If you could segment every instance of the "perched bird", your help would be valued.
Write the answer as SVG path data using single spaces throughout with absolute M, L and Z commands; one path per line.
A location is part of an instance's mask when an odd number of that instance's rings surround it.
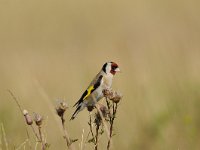
M 89 111 L 89 108 L 95 106 L 96 102 L 103 98 L 103 90 L 111 88 L 113 77 L 115 74 L 115 73 L 120 71 L 120 70 L 117 64 L 113 62 L 108 62 L 104 64 L 101 70 L 92 81 L 86 90 L 82 95 L 80 99 L 75 103 L 76 109 L 71 118 L 71 120 L 73 120 L 79 112 L 85 108 L 86 107 L 87 107 Z

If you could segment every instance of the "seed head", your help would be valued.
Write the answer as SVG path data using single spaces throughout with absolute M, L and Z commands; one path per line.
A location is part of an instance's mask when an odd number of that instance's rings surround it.
M 58 103 L 55 109 L 56 109 L 57 114 L 59 115 L 57 116 L 63 117 L 63 116 L 65 112 L 68 107 L 67 103 L 63 101 L 62 101 L 58 102 Z
M 33 121 L 27 110 L 23 110 L 23 112 L 26 122 L 28 125 L 32 125 L 33 123 Z
M 94 106 L 87 106 L 87 109 L 90 113 L 94 108 Z
M 43 118 L 40 114 L 34 113 L 34 120 L 37 126 L 41 126 L 42 124 Z
M 115 103 L 119 103 L 122 98 L 122 95 L 120 93 L 114 92 L 114 95 L 110 100 L 114 102 Z
M 106 106 L 102 105 L 104 104 L 99 104 L 100 106 L 100 108 L 99 108 L 104 118 L 106 118 L 108 116 L 109 112 L 109 111 Z
M 109 99 L 115 103 L 119 103 L 122 98 L 122 94 L 119 93 L 111 89 L 106 89 L 102 91 L 104 92 L 103 93 L 105 97 Z
M 95 115 L 95 120 L 94 121 L 97 126 L 100 126 L 102 122 L 102 118 L 101 116 L 102 113 L 102 115 L 105 119 L 106 121 L 109 113 L 109 109 L 108 111 L 107 107 L 102 104 L 98 104 L 101 106 L 99 108 L 100 112 L 98 111 Z M 101 112 L 101 114 L 99 113 Z

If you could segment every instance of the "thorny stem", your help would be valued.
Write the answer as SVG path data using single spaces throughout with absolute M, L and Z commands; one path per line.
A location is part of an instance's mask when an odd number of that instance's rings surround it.
M 113 127 L 114 121 L 116 115 L 118 104 L 117 103 L 113 103 L 112 108 L 112 117 L 110 114 L 110 135 L 107 146 L 107 150 L 111 149 L 110 148 L 110 145 L 113 131 Z M 110 108 L 110 105 L 107 107 Z M 108 105 L 108 102 L 107 103 Z
M 66 141 L 67 145 L 68 148 L 71 149 L 70 144 L 71 146 L 71 142 L 68 134 L 65 127 L 65 120 L 63 116 L 61 116 L 62 125 L 64 133 L 64 137 Z
M 42 137 L 41 126 L 38 126 L 39 135 L 40 137 L 40 141 L 42 145 L 42 150 L 45 150 L 45 144 Z

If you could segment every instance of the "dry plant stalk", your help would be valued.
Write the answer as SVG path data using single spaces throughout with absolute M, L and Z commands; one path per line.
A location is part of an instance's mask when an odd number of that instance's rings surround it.
M 103 127 L 104 123 L 104 119 L 106 119 L 108 115 L 108 111 L 106 107 L 107 106 L 105 106 L 101 104 L 100 103 L 98 109 L 95 105 L 96 111 L 96 112 L 94 116 L 94 120 L 92 121 L 91 117 L 91 113 L 90 115 L 89 122 L 88 123 L 90 127 L 90 132 L 88 133 L 91 133 L 92 138 L 88 140 L 89 143 L 93 143 L 94 145 L 94 149 L 97 150 L 98 150 L 100 134 L 101 136 L 104 132 Z M 93 123 L 95 126 L 95 133 L 94 135 L 93 128 Z M 100 127 L 102 126 L 102 128 L 100 131 Z
M 95 150 L 97 150 L 99 141 L 98 142 L 99 134 L 101 134 L 99 135 L 103 134 L 104 131 L 103 130 L 104 120 L 107 120 L 109 113 L 109 111 L 106 106 L 105 106 L 101 104 L 99 104 L 99 110 L 97 110 L 97 112 L 95 116 L 96 131 L 96 145 Z M 100 133 L 99 130 L 99 129 L 102 124 L 102 129 Z
M 112 90 L 107 89 L 103 91 L 104 96 L 106 99 L 106 106 L 99 104 L 95 106 L 90 110 L 91 109 L 87 109 L 90 111 L 89 114 L 89 120 L 88 124 L 90 128 L 90 132 L 88 133 L 88 137 L 91 132 L 92 139 L 88 140 L 89 144 L 90 142 L 94 143 L 94 150 L 98 150 L 100 134 L 101 136 L 104 132 L 104 128 L 105 129 L 108 135 L 108 137 L 107 150 L 109 150 L 111 146 L 111 139 L 113 135 L 113 131 L 114 121 L 115 120 L 118 107 L 118 103 L 119 103 L 122 97 L 122 95 Z M 31 127 L 34 134 L 37 139 L 36 146 L 37 147 L 38 142 L 40 142 L 42 146 L 41 147 L 42 150 L 45 150 L 48 146 L 43 137 L 42 130 L 42 125 L 43 119 L 41 115 L 35 113 L 34 116 L 34 121 L 38 129 L 38 135 L 33 125 L 33 121 L 27 110 L 22 110 L 22 108 L 17 99 L 11 91 L 8 91 L 16 103 L 24 117 L 27 125 Z M 66 103 L 62 101 L 60 101 L 56 107 L 56 111 L 58 116 L 60 117 L 64 135 L 64 138 L 66 142 L 68 149 L 72 149 L 73 147 L 71 146 L 73 142 L 77 141 L 77 139 L 74 140 L 70 139 L 69 135 L 66 129 L 65 124 L 64 114 L 68 107 Z M 27 135 L 28 139 L 23 143 L 22 142 L 22 146 L 24 145 L 25 147 L 26 142 L 29 141 L 30 150 L 31 148 L 29 135 L 26 127 Z M 94 121 L 91 116 L 91 111 L 92 111 L 94 107 L 96 108 L 96 112 L 94 116 Z M 8 150 L 8 144 L 6 144 L 6 141 L 4 137 L 6 148 Z M 93 128 L 95 124 L 95 132 L 93 132 Z M 107 124 L 106 122 L 110 123 L 109 124 L 109 128 L 108 129 Z M 100 129 L 101 125 L 102 127 L 101 132 Z M 83 148 L 83 145 L 81 145 L 81 148 Z M 82 143 L 83 141 L 83 136 L 82 138 Z M 86 141 L 88 138 L 87 136 Z M 1 144 L 0 147 L 1 149 Z
M 58 103 L 56 107 L 56 111 L 58 116 L 60 117 L 62 125 L 64 136 L 64 138 L 66 142 L 68 149 L 72 149 L 72 145 L 71 147 L 72 143 L 73 143 L 77 141 L 77 139 L 70 139 L 69 135 L 65 127 L 65 123 L 64 114 L 68 107 L 66 102 L 61 101 L 59 102 Z
M 41 142 L 41 141 L 35 130 L 34 125 L 33 127 L 33 122 L 32 118 L 29 114 L 27 110 L 23 110 L 23 114 L 25 118 L 26 124 L 30 126 L 31 126 L 31 128 L 37 140 L 37 142 Z
M 40 114 L 34 113 L 34 119 L 35 123 L 38 128 L 39 138 L 39 142 L 41 142 L 42 146 L 42 150 L 45 150 L 46 148 L 46 144 L 43 138 L 42 131 L 41 130 L 42 126 L 41 126 L 43 122 L 43 118 Z
M 105 95 L 107 107 L 109 111 L 109 120 L 108 120 L 110 125 L 109 132 L 109 137 L 107 145 L 107 150 L 111 149 L 110 148 L 111 143 L 111 139 L 113 135 L 113 131 L 114 121 L 115 120 L 118 107 L 118 104 L 122 98 L 122 95 L 118 93 L 117 92 L 112 90 L 107 89 L 103 91 L 104 97 Z
M 35 113 L 34 116 L 34 120 L 38 128 L 38 130 L 39 136 L 37 133 L 33 125 L 33 121 L 31 116 L 29 115 L 28 111 L 24 109 L 23 111 L 21 104 L 20 106 L 20 104 L 18 100 L 13 93 L 9 90 L 7 91 L 9 92 L 13 99 L 16 103 L 21 113 L 24 117 L 26 122 L 26 125 L 31 126 L 32 131 L 34 134 L 34 135 L 36 138 L 37 139 L 36 144 L 39 142 L 42 144 L 42 150 L 45 150 L 48 146 L 48 144 L 44 142 L 42 135 L 41 128 L 42 123 L 43 119 L 41 115 L 40 117 L 40 115 Z M 30 142 L 30 138 L 27 128 L 27 126 L 25 126 L 26 131 L 29 143 L 29 149 L 32 149 Z
M 111 139 L 113 136 L 113 132 L 114 120 L 115 120 L 118 107 L 118 103 L 119 103 L 122 97 L 123 96 L 115 91 L 108 89 L 107 89 L 103 91 L 104 96 L 106 99 L 106 106 L 102 105 L 103 104 L 98 104 L 95 106 L 96 110 L 95 116 L 94 117 L 94 121 L 92 121 L 91 114 L 89 114 L 89 120 L 88 124 L 90 128 L 90 131 L 92 138 L 87 141 L 90 143 L 94 143 L 94 149 L 97 150 L 98 150 L 99 138 L 104 132 L 104 128 L 105 129 L 108 135 L 107 150 L 109 150 L 111 145 Z M 93 128 L 93 122 L 95 125 L 95 133 L 94 135 Z M 102 128 L 101 132 L 99 131 L 101 126 L 102 126 Z M 109 124 L 109 128 L 106 123 L 107 121 Z
M 1 124 L 2 138 L 3 138 L 6 150 L 9 150 L 8 146 L 8 142 L 6 136 L 5 130 L 2 122 Z
M 28 141 L 28 139 L 25 140 L 25 141 L 18 146 L 15 150 L 19 150 L 22 149 L 23 145 L 24 147 Z
M 90 132 L 92 136 L 91 142 L 94 142 L 95 141 L 95 137 L 93 131 L 93 124 L 91 114 L 91 112 L 89 112 L 89 120 L 88 124 L 90 128 Z
M 10 94 L 12 98 L 15 102 L 17 105 L 22 115 L 24 116 L 23 110 L 19 102 L 18 101 L 18 100 L 14 94 L 11 92 L 13 91 L 7 90 L 9 94 Z M 25 126 L 26 134 L 27 134 L 27 138 L 29 142 L 28 141 L 29 145 L 29 149 L 32 149 L 30 141 L 30 137 L 29 133 L 27 129 L 27 126 Z M 33 129 L 32 127 L 32 131 L 35 132 Z M 31 126 L 32 126 L 32 125 L 31 124 Z
M 98 150 L 98 138 L 99 134 L 98 131 L 99 133 L 99 128 L 100 124 L 98 122 L 97 124 L 96 117 L 97 116 L 95 113 L 95 119 L 96 120 L 92 121 L 91 112 L 89 112 L 89 122 L 88 123 L 90 130 L 89 134 L 90 132 L 92 137 L 92 138 L 87 141 L 90 143 L 94 143 L 94 149 L 97 150 Z M 96 130 L 95 135 L 93 131 L 93 126 L 94 122 L 96 126 Z
M 82 132 L 80 147 L 80 150 L 83 150 L 84 146 L 83 147 L 84 134 L 84 128 Z

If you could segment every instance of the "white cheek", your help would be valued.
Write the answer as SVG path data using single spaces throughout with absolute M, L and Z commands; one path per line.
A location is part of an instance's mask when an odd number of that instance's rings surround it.
M 106 69 L 106 71 L 109 75 L 111 69 L 111 65 L 108 65 Z

